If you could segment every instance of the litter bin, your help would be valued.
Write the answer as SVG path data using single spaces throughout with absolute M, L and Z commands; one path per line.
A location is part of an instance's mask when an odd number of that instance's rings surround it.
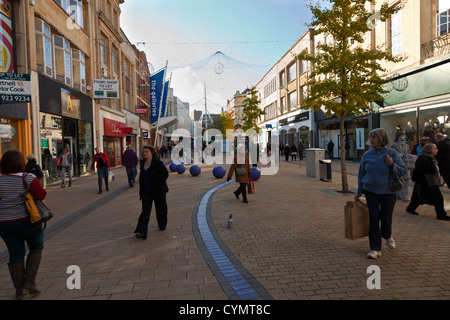
M 327 181 L 331 181 L 331 160 L 319 160 L 320 179 L 320 180 Z

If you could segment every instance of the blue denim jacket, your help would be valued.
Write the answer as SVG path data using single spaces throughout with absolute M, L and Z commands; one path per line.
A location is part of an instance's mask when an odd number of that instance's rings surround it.
M 394 171 L 401 176 L 406 175 L 407 169 L 398 152 L 388 147 L 383 147 L 378 149 L 373 148 L 366 152 L 364 154 L 361 160 L 358 175 L 358 185 L 357 194 L 363 194 L 365 190 L 377 194 L 392 194 L 396 192 L 389 189 L 389 179 L 390 171 Z M 386 155 L 390 155 L 393 159 L 393 164 L 389 167 L 385 162 Z

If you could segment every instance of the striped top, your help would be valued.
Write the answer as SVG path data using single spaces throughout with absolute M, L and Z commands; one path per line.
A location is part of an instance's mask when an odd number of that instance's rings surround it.
M 17 173 L 13 174 L 0 176 L 0 222 L 9 222 L 24 219 L 29 217 L 22 194 L 25 190 L 23 184 L 22 173 Z M 26 172 L 25 179 L 28 185 L 30 192 L 35 199 L 43 200 L 46 196 L 46 192 L 42 187 L 35 175 Z

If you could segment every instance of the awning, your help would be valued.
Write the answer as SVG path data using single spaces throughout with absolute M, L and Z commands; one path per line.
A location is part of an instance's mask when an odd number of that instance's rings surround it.
M 159 125 L 159 128 L 157 129 L 161 129 L 162 127 L 166 128 L 178 122 L 178 120 L 176 116 L 169 116 L 167 117 L 162 117 L 159 119 L 159 123 L 157 122 L 155 122 L 151 125 L 152 129 L 156 129 L 156 126 Z

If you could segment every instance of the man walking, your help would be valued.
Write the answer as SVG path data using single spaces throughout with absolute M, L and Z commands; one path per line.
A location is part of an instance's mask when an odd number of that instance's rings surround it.
M 131 145 L 127 145 L 127 149 L 125 151 L 122 156 L 122 162 L 126 169 L 127 174 L 128 178 L 129 187 L 133 187 L 135 182 L 135 178 L 137 174 L 137 170 L 138 158 L 136 152 L 133 150 Z

